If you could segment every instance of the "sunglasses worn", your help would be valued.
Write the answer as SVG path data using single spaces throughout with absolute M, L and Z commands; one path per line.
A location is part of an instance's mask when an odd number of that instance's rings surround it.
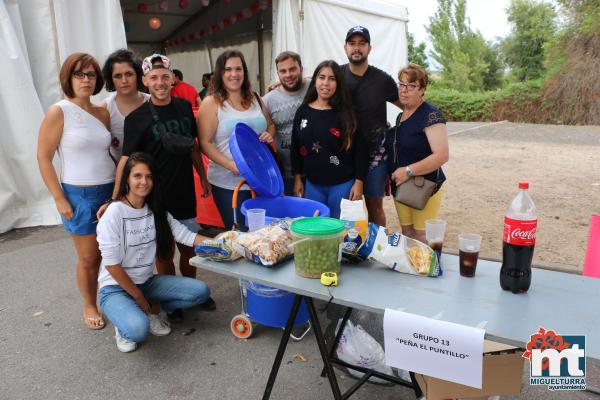
M 96 79 L 97 75 L 96 73 L 92 71 L 87 73 L 80 71 L 74 71 L 72 75 L 76 78 L 82 80 L 86 77 L 90 80 L 92 80 Z

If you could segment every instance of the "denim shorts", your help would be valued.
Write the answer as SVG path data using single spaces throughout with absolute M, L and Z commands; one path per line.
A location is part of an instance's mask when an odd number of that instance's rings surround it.
M 78 186 L 62 183 L 63 193 L 73 209 L 73 215 L 70 221 L 61 216 L 64 227 L 66 233 L 70 234 L 81 235 L 96 234 L 97 221 L 96 214 L 101 205 L 107 201 L 112 195 L 114 183 L 90 186 Z
M 363 186 L 363 192 L 364 196 L 374 198 L 379 198 L 384 197 L 388 177 L 387 166 L 385 162 L 384 162 L 369 170 Z

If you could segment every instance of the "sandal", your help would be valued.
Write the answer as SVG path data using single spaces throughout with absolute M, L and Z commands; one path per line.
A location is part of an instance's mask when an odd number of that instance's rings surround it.
M 104 319 L 101 315 L 97 316 L 88 316 L 84 315 L 83 317 L 84 323 L 87 328 L 91 330 L 99 330 L 104 328 L 105 327 L 105 323 Z

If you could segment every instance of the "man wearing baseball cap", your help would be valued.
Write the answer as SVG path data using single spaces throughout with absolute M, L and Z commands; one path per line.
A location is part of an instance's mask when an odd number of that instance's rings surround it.
M 341 66 L 352 95 L 352 100 L 358 124 L 357 133 L 363 135 L 369 144 L 369 169 L 363 188 L 370 221 L 382 226 L 387 226 L 383 206 L 383 200 L 387 178 L 387 172 L 385 164 L 386 157 L 384 143 L 387 120 L 386 107 L 386 101 L 400 107 L 398 92 L 395 82 L 389 74 L 373 66 L 368 64 L 368 56 L 371 50 L 371 38 L 368 29 L 362 26 L 354 26 L 347 32 L 344 47 L 349 63 Z
M 192 164 L 201 178 L 203 188 L 209 188 L 200 154 L 200 149 L 194 141 L 197 134 L 197 127 L 191 105 L 187 100 L 171 96 L 171 88 L 173 81 L 171 62 L 165 55 L 154 54 L 143 59 L 142 68 L 143 74 L 142 81 L 149 91 L 151 98 L 125 118 L 123 152 L 117 166 L 114 199 L 118 192 L 122 171 L 129 156 L 136 152 L 143 152 L 151 155 L 155 160 L 159 174 L 158 178 L 162 199 L 171 215 L 194 232 L 199 231 L 196 222 L 196 201 Z M 182 275 L 195 278 L 197 270 L 189 265 L 189 259 L 195 254 L 192 248 L 176 243 L 180 254 L 179 268 Z M 175 275 L 175 267 L 172 259 L 168 260 L 156 260 L 157 269 L 160 274 Z M 210 297 L 205 306 L 214 310 L 214 302 Z

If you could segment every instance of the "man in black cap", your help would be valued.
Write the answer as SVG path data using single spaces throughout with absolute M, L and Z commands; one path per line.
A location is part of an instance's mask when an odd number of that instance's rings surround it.
M 384 71 L 368 64 L 368 56 L 371 50 L 370 33 L 365 27 L 355 26 L 347 32 L 344 48 L 350 63 L 342 65 L 346 80 L 352 94 L 352 99 L 358 125 L 357 132 L 363 135 L 369 144 L 369 170 L 363 188 L 370 221 L 382 226 L 386 226 L 386 220 L 383 208 L 383 200 L 387 178 L 387 172 L 385 162 L 387 158 L 384 147 L 385 132 L 387 124 L 386 101 L 400 107 L 398 92 L 396 84 L 392 77 Z
M 151 94 L 150 100 L 132 112 L 125 118 L 123 151 L 117 167 L 113 198 L 117 197 L 122 171 L 129 156 L 135 152 L 143 152 L 149 154 L 154 158 L 159 174 L 161 197 L 166 204 L 167 210 L 174 218 L 194 232 L 198 231 L 196 223 L 196 202 L 192 164 L 196 170 L 204 188 L 209 188 L 201 157 L 200 149 L 194 140 L 197 134 L 197 127 L 191 105 L 187 100 L 171 96 L 171 88 L 173 81 L 171 62 L 165 55 L 155 54 L 143 59 L 142 68 L 143 74 L 142 81 Z M 189 260 L 194 254 L 193 248 L 177 243 L 180 256 L 179 264 L 181 275 L 196 278 L 196 268 L 189 266 Z M 157 259 L 156 266 L 159 274 L 175 275 L 175 267 L 172 259 L 167 260 Z M 215 308 L 214 301 L 210 298 L 201 308 L 211 310 Z M 175 317 L 181 318 L 181 310 L 174 310 Z

